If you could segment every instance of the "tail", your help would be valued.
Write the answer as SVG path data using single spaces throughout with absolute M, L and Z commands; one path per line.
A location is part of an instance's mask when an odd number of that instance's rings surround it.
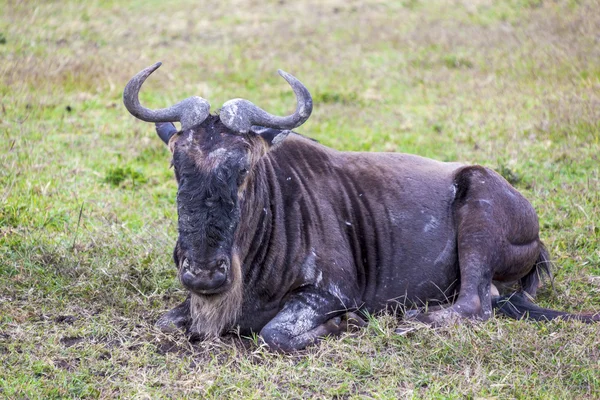
M 540 254 L 533 268 L 525 277 L 521 278 L 520 282 L 522 290 L 534 298 L 541 282 L 543 273 L 550 278 L 550 280 L 553 287 L 553 279 L 551 271 L 552 267 L 552 263 L 550 259 L 549 253 L 543 243 L 539 242 L 541 249 Z
M 548 252 L 544 245 L 540 241 L 541 251 L 534 267 L 520 282 L 522 290 L 506 296 L 497 296 L 492 299 L 492 304 L 498 313 L 517 320 L 526 319 L 540 321 L 546 321 L 555 319 L 570 320 L 579 320 L 587 323 L 600 322 L 600 314 L 591 315 L 589 314 L 575 314 L 543 308 L 536 305 L 530 300 L 534 297 L 542 279 L 542 275 L 546 273 L 553 285 L 551 269 L 552 265 Z
M 596 322 L 600 322 L 600 314 L 575 314 L 543 308 L 536 305 L 529 300 L 526 293 L 516 292 L 507 296 L 497 296 L 492 299 L 492 304 L 498 313 L 517 320 L 526 319 L 538 321 L 547 321 L 555 319 L 570 320 L 576 320 L 588 323 Z

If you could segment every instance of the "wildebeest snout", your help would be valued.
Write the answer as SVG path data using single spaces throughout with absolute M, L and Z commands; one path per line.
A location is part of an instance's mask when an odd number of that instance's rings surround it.
M 228 257 L 220 256 L 213 260 L 202 263 L 190 263 L 188 259 L 184 260 L 180 274 L 180 279 L 182 284 L 191 291 L 201 294 L 209 294 L 218 293 L 227 281 L 227 279 L 230 263 Z

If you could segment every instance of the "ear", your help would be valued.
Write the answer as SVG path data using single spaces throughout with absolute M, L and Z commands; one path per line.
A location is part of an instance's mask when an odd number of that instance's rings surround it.
M 176 133 L 177 133 L 177 130 L 174 124 L 170 122 L 160 122 L 155 124 L 157 134 L 162 140 L 165 144 L 168 144 L 172 136 Z
M 252 126 L 250 131 L 255 134 L 259 136 L 266 142 L 269 147 L 275 146 L 282 142 L 292 132 L 289 130 L 280 130 L 271 128 L 267 128 L 258 126 Z

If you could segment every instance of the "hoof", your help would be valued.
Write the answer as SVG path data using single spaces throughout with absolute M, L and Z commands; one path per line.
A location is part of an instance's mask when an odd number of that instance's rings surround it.
M 347 324 L 348 330 L 355 330 L 359 328 L 363 328 L 367 326 L 368 324 L 362 317 L 357 314 L 353 312 L 349 312 L 344 315 L 344 319 L 345 319 Z
M 339 334 L 343 332 L 354 332 L 361 328 L 367 326 L 368 324 L 364 319 L 357 314 L 353 312 L 347 312 L 346 314 L 332 318 L 321 326 L 326 329 L 323 333 L 323 337 L 324 336 L 332 334 L 335 335 Z
M 183 303 L 168 312 L 162 316 L 156 321 L 155 326 L 164 333 L 184 332 L 188 330 L 191 324 L 190 305 L 190 298 L 188 297 Z
M 405 310 L 404 317 L 406 319 L 415 319 L 420 312 L 417 310 L 415 309 Z
M 187 317 L 185 318 L 181 316 L 175 316 L 171 314 L 172 310 L 161 317 L 156 321 L 155 326 L 159 329 L 164 333 L 174 333 L 179 331 L 184 332 L 188 329 L 189 325 L 189 321 Z
M 410 309 L 405 311 L 404 315 L 404 319 L 409 320 L 417 320 L 421 322 L 427 322 L 422 320 L 423 315 L 428 315 L 441 312 L 450 308 L 448 305 L 432 305 L 434 306 L 429 306 L 418 309 Z
M 457 303 L 449 307 L 444 308 L 437 307 L 429 308 L 427 312 L 417 313 L 412 319 L 412 320 L 424 323 L 432 327 L 441 327 L 453 325 L 456 325 L 464 321 L 485 321 L 491 317 L 491 313 L 487 311 L 487 313 L 480 309 L 474 309 L 463 303 L 461 304 Z
M 411 325 L 402 325 L 398 327 L 394 331 L 396 335 L 402 336 L 406 336 L 414 332 L 419 329 L 419 327 Z
M 417 314 L 413 319 L 428 325 L 432 327 L 440 327 L 458 324 L 462 318 L 458 313 L 451 309 L 444 309 L 444 310 L 422 313 Z

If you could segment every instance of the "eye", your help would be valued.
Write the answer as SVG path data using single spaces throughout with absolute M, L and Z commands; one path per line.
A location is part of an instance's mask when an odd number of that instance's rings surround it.
M 240 170 L 237 181 L 237 184 L 240 185 L 244 182 L 243 181 L 247 175 L 248 174 L 248 170 L 244 168 Z

